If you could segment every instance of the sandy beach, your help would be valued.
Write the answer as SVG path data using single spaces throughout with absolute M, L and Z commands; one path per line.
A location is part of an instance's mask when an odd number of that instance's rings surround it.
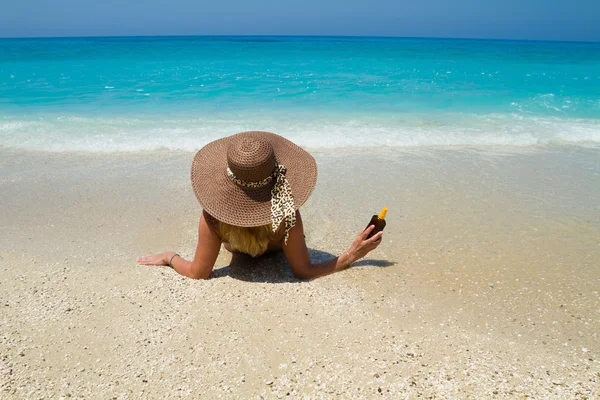
M 192 258 L 200 209 L 191 189 L 188 173 L 194 153 L 166 151 L 104 154 L 27 152 L 0 148 L 0 397 L 9 399 L 64 398 L 305 398 L 309 399 L 352 398 L 517 398 L 594 399 L 600 396 L 600 150 L 564 146 L 526 149 L 447 149 L 315 150 L 319 171 L 317 189 L 302 210 L 308 244 L 314 260 L 326 259 L 347 249 L 356 234 L 381 207 L 390 207 L 383 245 L 349 270 L 312 281 L 294 280 L 281 254 L 258 259 L 233 257 L 223 249 L 210 281 L 196 281 L 182 277 L 167 267 L 136 266 L 136 257 L 170 249 Z

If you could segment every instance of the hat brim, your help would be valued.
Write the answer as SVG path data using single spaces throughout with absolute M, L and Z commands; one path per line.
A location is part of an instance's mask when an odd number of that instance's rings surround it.
M 273 182 L 259 189 L 243 188 L 230 180 L 227 175 L 227 149 L 230 142 L 235 139 L 238 134 L 216 140 L 208 144 L 198 151 L 193 160 L 191 171 L 191 179 L 194 192 L 203 209 L 219 221 L 235 226 L 248 227 L 266 225 L 271 223 L 271 192 Z M 292 142 L 276 134 L 265 132 L 253 131 L 252 133 L 269 140 L 272 144 L 277 162 L 287 168 L 286 176 L 291 188 L 296 209 L 303 205 L 310 196 L 316 184 L 317 178 L 317 167 L 315 159 L 306 151 Z

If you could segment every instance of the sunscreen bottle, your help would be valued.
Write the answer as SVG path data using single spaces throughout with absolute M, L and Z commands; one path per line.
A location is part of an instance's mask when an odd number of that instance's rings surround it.
M 381 212 L 377 215 L 373 215 L 368 225 L 367 224 L 367 228 L 372 225 L 376 226 L 375 227 L 371 233 L 369 234 L 368 238 L 370 238 L 376 234 L 384 229 L 386 225 L 385 217 L 387 213 L 388 209 L 389 208 L 383 208 Z

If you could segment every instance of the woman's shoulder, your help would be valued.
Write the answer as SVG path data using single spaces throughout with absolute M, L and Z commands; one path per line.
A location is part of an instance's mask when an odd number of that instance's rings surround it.
M 218 220 L 211 215 L 205 210 L 203 210 L 202 214 L 204 219 L 209 227 L 212 231 L 218 234 L 219 230 L 218 228 L 219 222 Z

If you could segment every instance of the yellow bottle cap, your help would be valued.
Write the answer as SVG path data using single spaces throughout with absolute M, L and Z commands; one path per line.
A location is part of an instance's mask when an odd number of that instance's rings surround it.
M 379 214 L 378 217 L 380 219 L 385 219 L 388 209 L 389 208 L 383 208 Z

